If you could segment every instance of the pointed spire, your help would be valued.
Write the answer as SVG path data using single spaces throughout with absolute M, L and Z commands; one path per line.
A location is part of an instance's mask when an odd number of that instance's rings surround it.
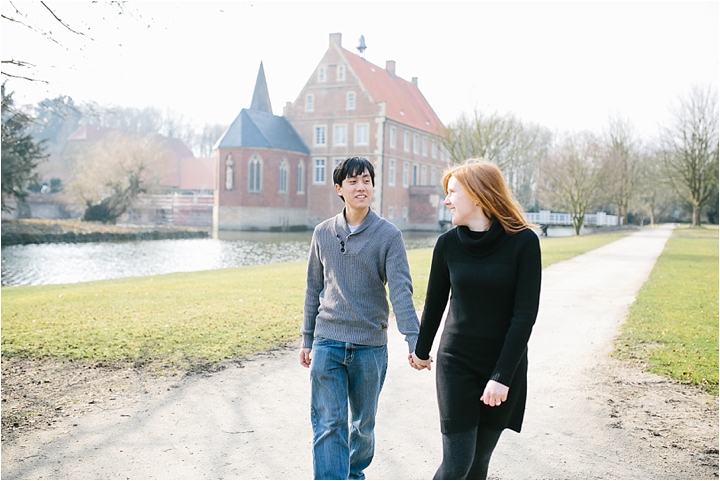
M 250 108 L 252 110 L 260 110 L 272 114 L 272 109 L 267 85 L 262 61 L 261 60 L 259 71 L 257 76 L 256 83 Z

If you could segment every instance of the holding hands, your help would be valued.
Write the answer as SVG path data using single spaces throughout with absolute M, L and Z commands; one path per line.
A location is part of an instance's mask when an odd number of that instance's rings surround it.
M 431 364 L 433 361 L 432 357 L 430 357 L 426 360 L 422 360 L 418 358 L 414 352 L 408 355 L 408 358 L 410 366 L 417 370 L 421 370 L 426 369 L 431 370 Z

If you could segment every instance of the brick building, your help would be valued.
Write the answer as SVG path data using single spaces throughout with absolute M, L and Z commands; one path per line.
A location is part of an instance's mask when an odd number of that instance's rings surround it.
M 216 177 L 214 224 L 216 230 L 243 230 L 306 229 L 339 212 L 343 205 L 333 188 L 332 172 L 337 163 L 350 156 L 367 157 L 375 166 L 375 188 L 372 209 L 404 230 L 439 230 L 443 196 L 439 180 L 448 162 L 440 141 L 445 132 L 445 128 L 418 88 L 417 77 L 408 82 L 395 74 L 395 61 L 388 60 L 384 69 L 364 59 L 364 41 L 361 37 L 358 54 L 343 49 L 341 33 L 331 33 L 328 49 L 295 101 L 286 103 L 282 118 L 272 114 L 263 67 L 261 63 L 250 109 L 243 109 L 216 145 Z

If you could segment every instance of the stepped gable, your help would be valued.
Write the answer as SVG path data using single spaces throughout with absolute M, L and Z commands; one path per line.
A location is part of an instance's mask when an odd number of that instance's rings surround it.
M 445 128 L 442 123 L 417 86 L 417 80 L 410 82 L 395 75 L 395 61 L 388 61 L 388 69 L 382 68 L 341 47 L 341 52 L 351 69 L 360 80 L 363 86 L 374 102 L 384 101 L 386 105 L 386 113 L 387 118 L 420 130 L 443 136 L 445 135 Z
M 263 111 L 248 109 L 243 109 L 221 138 L 215 147 L 216 149 L 246 147 L 252 147 L 293 151 L 307 154 L 311 152 L 289 122 L 284 118 Z

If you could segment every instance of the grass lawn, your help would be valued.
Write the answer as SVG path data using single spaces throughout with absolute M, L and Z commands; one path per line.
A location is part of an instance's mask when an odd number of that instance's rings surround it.
M 130 278 L 63 285 L 2 287 L 2 356 L 25 356 L 83 360 L 99 363 L 128 363 L 162 368 L 166 366 L 194 370 L 221 361 L 235 359 L 271 348 L 298 338 L 302 320 L 306 262 L 300 261 L 210 271 Z M 543 267 L 621 238 L 627 231 L 578 237 L 542 238 Z M 414 285 L 415 306 L 421 307 L 424 300 L 432 249 L 408 250 Z
M 694 384 L 705 386 L 708 392 L 718 395 L 718 226 L 704 226 L 699 229 L 682 226 L 675 229 L 673 236 L 669 239 L 648 280 L 640 291 L 624 326 L 622 335 L 617 344 L 617 354 L 621 359 L 635 360 L 645 364 L 650 371 Z

